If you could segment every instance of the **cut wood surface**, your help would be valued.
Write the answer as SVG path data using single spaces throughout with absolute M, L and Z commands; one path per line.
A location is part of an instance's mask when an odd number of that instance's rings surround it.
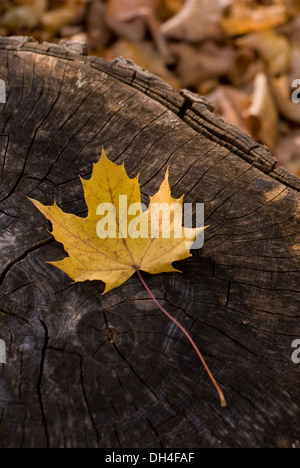
M 112 62 L 86 56 L 80 44 L 39 44 L 28 38 L 0 38 L 0 78 L 6 82 L 7 103 L 0 105 L 0 337 L 7 345 L 7 363 L 0 368 L 0 447 L 7 447 L 284 447 L 300 447 L 300 367 L 292 363 L 292 342 L 300 337 L 300 238 L 299 234 L 300 180 L 278 167 L 269 152 L 249 137 L 217 118 L 205 100 L 186 91 L 176 92 L 158 78 L 122 59 Z M 93 162 L 98 161 L 102 145 L 113 162 L 124 163 L 131 178 L 139 172 L 144 201 L 158 189 L 168 166 L 170 170 L 170 182 L 175 198 L 185 193 L 187 202 L 205 203 L 205 223 L 209 225 L 203 249 L 194 253 L 192 258 L 178 265 L 184 274 L 145 275 L 148 284 L 162 304 L 190 331 L 225 393 L 229 407 L 222 410 L 215 392 L 193 349 L 178 329 L 154 306 L 136 275 L 121 287 L 104 296 L 101 282 L 74 283 L 63 273 L 45 262 L 65 257 L 62 245 L 53 240 L 47 222 L 26 197 L 34 198 L 45 204 L 52 204 L 54 199 L 63 210 L 85 217 L 86 208 L 79 176 L 90 178 Z

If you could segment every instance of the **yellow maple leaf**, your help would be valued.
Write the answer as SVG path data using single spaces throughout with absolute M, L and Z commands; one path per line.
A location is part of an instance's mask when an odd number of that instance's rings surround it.
M 53 228 L 52 234 L 64 247 L 69 256 L 62 260 L 49 263 L 61 269 L 76 282 L 100 280 L 106 284 L 104 294 L 124 283 L 136 272 L 145 288 L 161 311 L 177 325 L 186 336 L 194 348 L 218 392 L 222 406 L 226 407 L 226 401 L 222 392 L 194 341 L 184 327 L 161 306 L 144 281 L 141 271 L 154 274 L 177 271 L 171 263 L 191 257 L 190 249 L 197 236 L 204 228 L 187 228 L 182 226 L 183 198 L 177 199 L 172 197 L 167 172 L 158 192 L 150 200 L 148 209 L 142 205 L 139 181 L 139 175 L 133 179 L 128 178 L 124 165 L 119 166 L 110 161 L 102 149 L 102 155 L 98 163 L 94 165 L 91 180 L 81 180 L 89 215 L 85 218 L 63 212 L 55 203 L 51 206 L 45 206 L 35 200 L 31 200 L 34 204 L 52 224 Z
M 180 207 L 182 214 L 183 197 L 179 200 L 172 198 L 168 178 L 168 171 L 158 193 L 151 198 L 148 210 L 143 212 L 142 208 L 139 181 L 139 176 L 133 179 L 128 178 L 124 165 L 119 166 L 110 161 L 103 150 L 101 158 L 98 163 L 94 165 L 92 176 L 90 180 L 81 179 L 88 211 L 88 217 L 82 218 L 63 212 L 54 201 L 54 206 L 45 206 L 36 200 L 31 200 L 34 204 L 52 224 L 53 229 L 52 233 L 56 240 L 63 244 L 65 249 L 69 256 L 63 260 L 49 263 L 61 269 L 76 282 L 82 282 L 88 280 L 100 280 L 106 284 L 104 294 L 126 282 L 136 271 L 143 271 L 153 274 L 175 271 L 172 262 L 182 260 L 191 256 L 190 249 L 192 242 L 204 228 L 188 229 L 181 226 L 181 232 L 175 237 L 175 231 L 178 227 L 174 212 L 170 210 L 170 206 Z M 102 216 L 109 211 L 110 207 L 115 207 L 111 215 L 115 215 L 115 225 L 113 220 L 109 223 L 108 215 Z M 169 216 L 170 221 L 165 230 L 170 233 L 169 237 L 163 238 L 164 232 L 163 223 Z M 136 238 L 129 233 L 134 228 L 145 236 Z M 98 236 L 101 229 L 107 237 L 103 238 Z M 131 214 L 130 207 L 134 207 Z

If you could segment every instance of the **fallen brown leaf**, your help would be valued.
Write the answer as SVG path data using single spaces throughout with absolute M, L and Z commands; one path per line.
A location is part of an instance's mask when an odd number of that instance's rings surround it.
M 1 26 L 6 27 L 11 29 L 34 28 L 39 24 L 40 18 L 43 12 L 46 11 L 48 4 L 47 0 L 30 0 L 19 6 L 13 6 L 6 11 L 2 17 L 0 22 Z
M 250 107 L 251 103 L 250 97 L 244 92 L 235 88 L 228 86 L 219 86 L 215 91 L 207 96 L 207 99 L 214 105 L 217 112 L 223 117 L 225 121 L 239 128 L 243 131 L 250 133 L 249 131 L 247 119 L 244 114 L 246 110 Z
M 244 113 L 244 117 L 246 118 L 248 127 L 250 130 L 253 137 L 260 142 L 268 146 L 271 151 L 273 150 L 277 141 L 278 127 L 278 113 L 275 102 L 270 90 L 267 76 L 263 73 L 259 73 L 255 79 L 251 106 Z
M 289 41 L 284 37 L 271 30 L 262 32 L 250 34 L 237 40 L 236 44 L 241 47 L 250 47 L 256 51 L 266 63 L 268 72 L 270 75 L 287 74 L 290 64 L 291 49 Z
M 201 48 L 185 43 L 175 43 L 169 47 L 177 60 L 178 64 L 177 70 L 183 87 L 198 87 L 201 82 L 210 79 L 214 79 L 227 74 L 233 69 L 236 56 L 236 52 L 230 47 L 219 47 L 212 41 L 205 43 Z
M 183 7 L 185 0 L 155 0 L 156 8 L 158 16 L 162 21 L 166 21 L 179 12 L 179 10 Z
M 278 4 L 266 6 L 258 5 L 252 6 L 240 1 L 234 1 L 231 6 L 228 13 L 228 16 L 222 19 L 221 23 L 227 35 L 232 36 L 246 34 L 251 32 L 264 31 L 273 28 L 286 22 L 288 18 L 287 12 L 285 6 L 282 4 Z
M 258 73 L 266 73 L 266 67 L 264 63 L 261 59 L 256 59 L 250 63 L 245 67 L 240 67 L 237 62 L 235 69 L 234 67 L 229 73 L 230 81 L 235 87 L 243 89 L 244 87 L 249 88 L 254 81 Z M 238 57 L 237 60 L 238 63 Z
M 111 33 L 107 24 L 106 5 L 103 0 L 94 0 L 90 5 L 87 14 L 87 24 L 88 38 L 87 42 L 91 50 L 100 50 L 108 43 L 111 36 Z
M 104 55 L 106 59 L 111 60 L 117 57 L 122 56 L 130 59 L 139 64 L 142 68 L 146 69 L 162 78 L 163 79 L 176 89 L 180 89 L 181 85 L 178 79 L 165 65 L 164 61 L 159 54 L 151 42 L 147 41 L 141 42 L 132 42 L 120 40 L 111 48 Z
M 120 37 L 128 41 L 133 42 L 144 41 L 147 31 L 150 31 L 154 42 L 163 59 L 166 63 L 170 63 L 172 60 L 165 40 L 159 29 L 160 25 L 156 9 L 156 0 L 109 0 L 106 19 L 107 23 L 114 32 Z
M 181 10 L 172 18 L 161 26 L 161 30 L 164 36 L 171 39 L 181 40 L 189 42 L 199 42 L 204 39 L 211 38 L 219 40 L 224 36 L 220 24 L 222 16 L 222 12 L 228 1 L 220 0 L 187 0 Z
M 68 25 L 79 20 L 80 17 L 84 11 L 83 6 L 76 3 L 71 3 L 64 7 L 48 11 L 42 14 L 41 18 L 41 22 L 43 26 L 46 30 L 51 31 L 53 34 L 61 29 L 63 26 Z
M 280 139 L 274 151 L 274 156 L 278 159 L 279 163 L 285 167 L 290 171 L 294 173 L 300 177 L 300 131 L 298 130 L 293 132 L 288 136 Z
M 300 44 L 297 44 L 292 47 L 291 52 L 290 74 L 291 81 L 292 81 L 297 78 L 300 78 Z
M 292 101 L 292 94 L 295 88 L 292 88 L 292 84 L 286 75 L 276 78 L 272 79 L 272 89 L 279 109 L 282 115 L 288 119 L 292 121 L 300 124 L 300 104 L 297 104 Z

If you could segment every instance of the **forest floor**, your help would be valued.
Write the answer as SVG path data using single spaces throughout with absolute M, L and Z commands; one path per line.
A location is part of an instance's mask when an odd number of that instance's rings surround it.
M 203 95 L 214 104 L 216 112 L 229 122 L 250 134 L 258 141 L 267 146 L 285 168 L 300 176 L 300 0 L 91 0 L 0 0 L 0 35 L 30 35 L 41 41 L 56 42 L 63 39 L 86 42 L 90 54 L 111 60 L 120 55 L 133 60 L 142 67 L 161 77 L 176 89 L 185 88 Z

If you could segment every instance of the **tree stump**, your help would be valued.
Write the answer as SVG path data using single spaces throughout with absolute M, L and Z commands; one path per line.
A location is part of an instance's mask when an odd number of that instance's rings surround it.
M 5 81 L 7 102 L 0 105 L 0 240 L 1 244 L 0 273 L 0 337 L 6 344 L 6 363 L 0 367 L 0 447 L 99 447 L 106 448 L 165 447 L 300 447 L 299 415 L 300 367 L 292 362 L 292 342 L 300 337 L 300 279 L 299 240 L 300 180 L 279 167 L 269 152 L 246 135 L 216 117 L 205 100 L 186 91 L 176 92 L 161 80 L 122 58 L 110 63 L 98 58 L 85 56 L 80 44 L 39 44 L 28 38 L 0 38 L 0 78 Z M 145 275 L 150 286 L 160 301 L 192 334 L 227 397 L 229 408 L 222 410 L 215 392 L 194 351 L 185 338 L 153 304 L 136 276 L 121 287 L 104 296 L 102 282 L 74 283 L 62 272 L 45 262 L 64 258 L 63 246 L 52 239 L 47 222 L 26 197 L 35 198 L 45 204 L 56 202 L 65 211 L 85 217 L 86 208 L 79 176 L 90 178 L 93 162 L 98 161 L 102 145 L 115 163 L 124 163 L 131 178 L 139 172 L 144 201 L 157 190 L 169 165 L 172 192 L 176 197 L 185 192 L 187 202 L 205 202 L 205 224 L 209 226 L 203 248 L 186 261 L 179 264 L 182 274 Z

